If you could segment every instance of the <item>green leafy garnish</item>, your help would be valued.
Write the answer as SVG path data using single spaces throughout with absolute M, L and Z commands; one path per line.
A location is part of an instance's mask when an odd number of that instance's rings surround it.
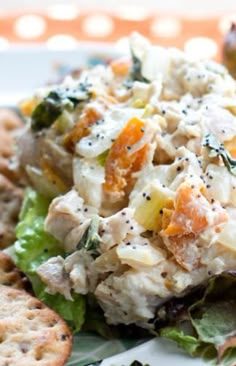
M 228 273 L 223 273 L 222 275 L 213 277 L 209 282 L 204 295 L 199 301 L 192 305 L 189 309 L 192 324 L 199 338 L 202 342 L 214 345 L 217 351 L 219 360 L 222 358 L 229 348 L 236 347 L 236 272 L 230 272 Z
M 236 159 L 233 159 L 223 146 L 213 135 L 209 134 L 207 134 L 204 138 L 202 144 L 204 146 L 209 148 L 210 149 L 209 153 L 209 157 L 213 158 L 219 156 L 221 157 L 225 165 L 229 171 L 229 172 L 235 176 L 236 176 Z
M 33 131 L 38 131 L 42 129 L 43 128 L 47 128 L 51 126 L 55 120 L 59 117 L 63 110 L 60 96 L 59 96 L 58 92 L 54 91 L 52 91 L 44 99 L 41 103 L 37 105 L 32 114 L 31 127 Z
M 84 322 L 86 310 L 86 304 L 85 299 L 81 294 L 72 293 L 73 301 L 66 300 L 64 296 L 58 293 L 52 295 L 46 292 L 45 289 L 46 285 L 42 284 L 41 289 L 37 291 L 37 297 L 42 301 L 52 308 L 66 320 L 73 332 L 77 332 L 81 330 Z
M 51 257 L 58 255 L 63 255 L 64 251 L 61 244 L 52 236 L 44 231 L 44 221 L 48 211 L 50 200 L 30 189 L 27 188 L 20 215 L 20 220 L 16 228 L 16 232 L 17 240 L 14 246 L 17 259 L 17 264 L 23 272 L 30 274 L 35 272 L 36 268 Z
M 65 253 L 61 244 L 54 238 L 44 230 L 44 223 L 48 210 L 50 200 L 30 189 L 27 188 L 20 215 L 20 221 L 16 229 L 17 240 L 10 252 L 17 265 L 28 277 L 32 285 L 35 295 L 60 314 L 69 324 L 73 331 L 79 331 L 84 321 L 85 315 L 85 298 L 81 295 L 72 293 L 73 301 L 67 300 L 60 294 L 52 295 L 46 292 L 46 286 L 42 282 L 36 272 L 38 267 L 50 258 L 58 255 L 65 256 Z
M 74 109 L 78 104 L 87 100 L 92 96 L 89 90 L 90 85 L 86 83 L 80 83 L 77 88 L 73 89 L 62 87 L 50 92 L 34 109 L 31 118 L 31 127 L 34 132 L 39 131 L 43 128 L 49 128 L 57 119 L 62 113 L 65 108 L 70 108 Z
M 229 271 L 217 276 L 212 277 L 209 281 L 204 293 L 199 300 L 192 303 L 187 309 L 185 316 L 184 322 L 188 324 L 188 331 L 184 330 L 181 322 L 177 321 L 177 325 L 171 325 L 160 330 L 160 335 L 173 340 L 183 349 L 193 356 L 202 356 L 209 359 L 214 359 L 222 365 L 234 365 L 236 357 L 236 272 Z
M 189 335 L 186 334 L 180 329 L 173 327 L 169 326 L 171 327 L 166 327 L 162 329 L 161 329 L 160 333 L 161 337 L 167 338 L 172 340 L 174 341 L 189 354 L 192 356 L 196 355 L 198 350 L 201 345 L 201 343 L 196 337 Z
M 100 242 L 100 238 L 98 234 L 99 224 L 99 216 L 95 215 L 91 220 L 91 222 L 89 226 L 82 237 L 77 247 L 77 249 L 81 249 L 83 248 L 87 250 L 92 250 L 96 251 L 97 248 Z
M 129 77 L 132 81 L 138 81 L 142 82 L 149 83 L 150 81 L 142 75 L 142 63 L 140 59 L 135 55 L 133 51 L 131 51 L 132 53 L 132 66 Z
M 132 49 L 131 50 L 132 62 L 132 66 L 130 70 L 129 74 L 124 84 L 127 88 L 131 88 L 135 80 L 136 81 L 147 83 L 150 83 L 150 81 L 142 75 L 142 64 L 141 60 L 137 57 Z

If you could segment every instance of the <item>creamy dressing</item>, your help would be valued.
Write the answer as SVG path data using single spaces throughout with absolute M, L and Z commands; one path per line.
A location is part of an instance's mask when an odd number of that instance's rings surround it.
M 236 201 L 236 178 L 216 151 L 210 156 L 210 148 L 202 146 L 202 140 L 208 134 L 212 134 L 232 156 L 236 155 L 233 140 L 236 135 L 236 84 L 224 68 L 213 62 L 195 62 L 179 50 L 151 46 L 148 41 L 137 35 L 133 35 L 130 40 L 133 52 L 140 62 L 140 80 L 132 82 L 127 74 L 123 74 L 111 67 L 99 67 L 81 74 L 79 81 L 66 80 L 67 88 L 75 88 L 78 83 L 87 80 L 91 87 L 90 107 L 102 115 L 97 121 L 82 119 L 86 103 L 67 111 L 72 116 L 64 131 L 57 131 L 57 123 L 44 130 L 45 135 L 64 149 L 69 149 L 73 174 L 73 183 L 68 189 L 69 193 L 55 198 L 50 207 L 44 228 L 59 240 L 70 255 L 67 259 L 50 260 L 39 267 L 38 274 L 47 285 L 49 293 L 62 292 L 61 287 L 52 281 L 51 270 L 53 264 L 53 277 L 58 267 L 58 275 L 64 270 L 67 276 L 64 285 L 64 294 L 68 299 L 72 290 L 83 295 L 93 291 L 109 323 L 135 323 L 145 325 L 155 314 L 156 306 L 172 296 L 181 296 L 190 288 L 206 282 L 210 276 L 236 267 L 235 219 Z M 98 215 L 98 227 L 99 243 L 95 257 L 76 247 L 91 223 L 94 215 Z M 46 172 L 35 163 L 43 176 Z M 58 162 L 55 161 L 54 171 L 56 175 Z M 124 135 L 126 127 L 130 133 Z M 71 131 L 71 120 L 74 124 Z

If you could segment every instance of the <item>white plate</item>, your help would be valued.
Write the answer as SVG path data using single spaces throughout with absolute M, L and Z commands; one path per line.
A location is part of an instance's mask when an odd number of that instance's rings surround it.
M 12 48 L 4 52 L 0 52 L 0 106 L 14 106 L 23 98 L 32 95 L 35 89 L 46 84 L 59 76 L 55 72 L 55 64 L 67 65 L 70 68 L 81 68 L 89 62 L 95 63 L 100 59 L 101 61 L 117 57 L 121 53 L 115 52 L 113 45 L 95 44 L 80 44 L 76 50 L 56 51 L 51 51 L 42 46 L 32 47 L 24 49 L 20 48 Z M 150 366 L 202 366 L 207 364 L 203 360 L 190 358 L 175 346 L 174 343 L 161 339 L 154 339 L 136 347 L 130 348 L 141 341 L 133 342 L 132 341 L 114 340 L 106 341 L 97 335 L 76 335 L 72 355 L 67 364 L 69 366 L 80 366 L 103 359 L 100 366 L 128 366 L 135 360 L 146 363 Z
M 192 358 L 179 348 L 177 346 L 174 342 L 165 339 L 157 338 L 148 341 L 142 340 L 130 340 L 126 339 L 106 340 L 95 334 L 81 333 L 75 337 L 72 355 L 66 366 L 90 366 L 94 365 L 99 366 L 129 366 L 135 360 L 149 366 L 210 366 L 211 363 L 199 358 Z
M 144 365 L 148 364 L 148 366 L 205 366 L 210 364 L 199 358 L 191 358 L 176 347 L 174 343 L 163 339 L 156 338 L 143 344 L 128 351 L 105 360 L 101 364 L 101 366 L 129 366 L 135 360 L 139 361 Z

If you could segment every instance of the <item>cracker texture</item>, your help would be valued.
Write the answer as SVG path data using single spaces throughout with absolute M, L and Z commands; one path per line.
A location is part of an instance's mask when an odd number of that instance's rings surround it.
M 0 296 L 1 300 L 0 307 L 0 366 L 63 366 L 71 353 L 72 345 L 72 335 L 66 323 L 59 315 L 49 308 L 39 300 L 30 295 L 26 291 L 11 288 L 0 284 Z
M 27 280 L 16 267 L 13 261 L 10 256 L 2 251 L 0 251 L 0 285 L 3 285 L 18 289 L 25 289 L 27 285 Z

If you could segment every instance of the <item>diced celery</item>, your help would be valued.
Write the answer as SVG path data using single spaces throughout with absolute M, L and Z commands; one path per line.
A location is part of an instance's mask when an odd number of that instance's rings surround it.
M 173 192 L 167 188 L 162 186 L 159 182 L 155 183 L 152 182 L 146 186 L 139 196 L 136 200 L 134 217 L 137 222 L 148 230 L 155 231 L 160 231 L 162 226 L 162 216 L 164 208 L 171 208 L 173 205 Z

